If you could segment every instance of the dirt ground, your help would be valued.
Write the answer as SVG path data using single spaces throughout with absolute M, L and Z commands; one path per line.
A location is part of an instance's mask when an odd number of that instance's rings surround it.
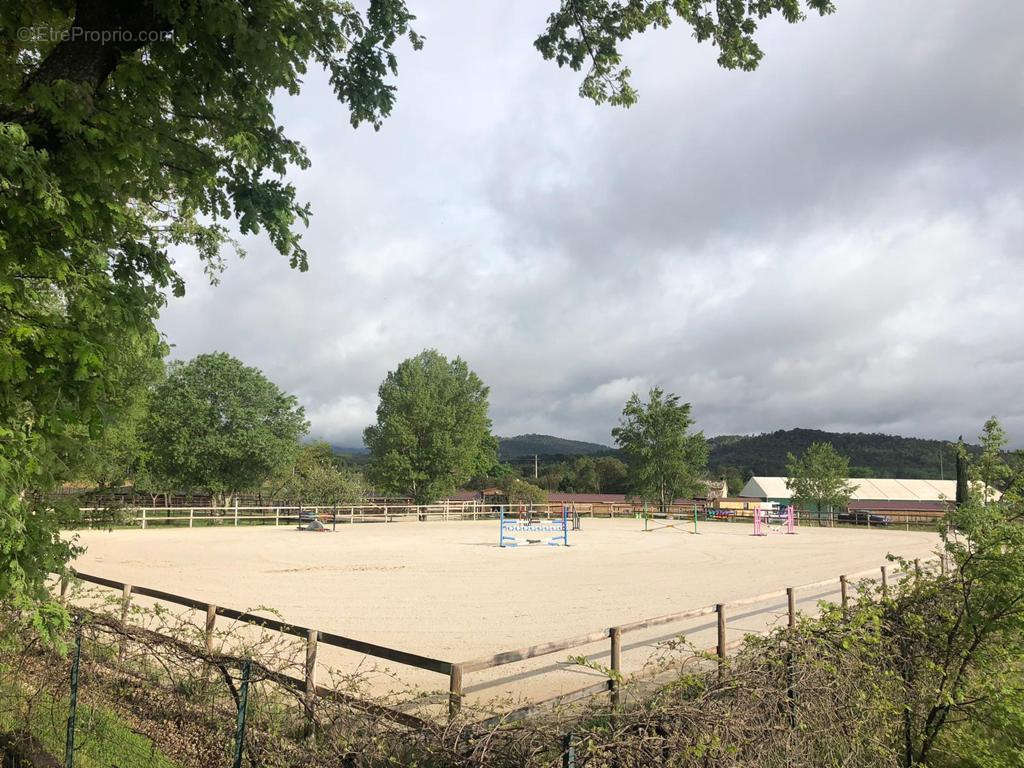
M 793 536 L 777 532 L 754 538 L 750 523 L 701 522 L 699 535 L 690 534 L 691 523 L 644 533 L 641 520 L 582 519 L 582 531 L 570 533 L 570 547 L 531 546 L 499 549 L 497 521 L 478 521 L 339 525 L 337 532 L 311 533 L 288 528 L 260 527 L 84 531 L 79 539 L 88 549 L 74 564 L 79 571 L 242 610 L 272 606 L 286 621 L 448 661 L 462 661 L 528 645 L 549 642 L 629 622 L 836 577 L 836 585 L 798 592 L 799 610 L 814 610 L 818 599 L 836 599 L 839 574 L 853 574 L 884 565 L 886 553 L 926 559 L 940 543 L 936 533 L 803 527 Z M 606 642 L 466 676 L 468 699 L 475 704 L 502 699 L 533 700 L 581 687 L 601 678 L 595 671 L 567 663 L 568 655 L 586 655 L 599 664 L 608 664 Z M 402 685 L 430 691 L 447 691 L 447 678 L 431 672 L 373 660 L 351 652 L 321 646 L 319 663 L 342 671 L 367 670 L 369 691 L 375 695 Z M 623 637 L 623 665 L 626 672 L 638 670 L 662 642 L 683 634 L 699 648 L 715 644 L 714 615 L 634 633 Z M 729 640 L 771 627 L 785 610 L 785 598 L 729 611 Z

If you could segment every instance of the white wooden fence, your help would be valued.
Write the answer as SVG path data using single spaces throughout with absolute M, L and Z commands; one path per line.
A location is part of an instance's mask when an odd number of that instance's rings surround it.
M 230 507 L 127 507 L 119 509 L 96 507 L 81 507 L 82 523 L 86 527 L 127 524 L 145 528 L 154 526 L 251 525 L 293 525 L 316 519 L 327 525 L 363 523 L 388 523 L 408 521 L 434 521 L 496 519 L 503 506 L 472 501 L 448 501 L 427 505 L 310 505 L 288 506 L 240 506 L 236 504 Z M 543 517 L 562 517 L 562 504 L 534 504 L 530 514 Z M 633 516 L 633 511 L 626 514 L 613 508 L 609 511 L 597 510 L 596 516 Z M 521 507 L 513 503 L 510 510 L 514 513 Z M 591 517 L 595 515 L 595 510 L 588 510 Z M 503 505 L 507 514 L 510 507 Z

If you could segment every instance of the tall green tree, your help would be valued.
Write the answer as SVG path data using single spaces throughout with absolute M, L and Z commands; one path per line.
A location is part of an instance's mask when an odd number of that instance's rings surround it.
M 612 430 L 613 437 L 626 458 L 629 475 L 630 488 L 634 496 L 657 503 L 660 511 L 666 512 L 674 498 L 704 496 L 706 489 L 703 478 L 707 466 L 708 446 L 702 432 L 690 433 L 693 422 L 690 403 L 681 403 L 678 395 L 665 393 L 660 387 L 650 389 L 647 403 L 634 392 L 624 407 L 619 426 Z
M 974 461 L 971 470 L 972 478 L 979 487 L 978 491 L 981 495 L 982 503 L 988 503 L 995 495 L 992 491 L 1002 491 L 1013 473 L 1003 454 L 1007 443 L 1006 432 L 996 417 L 992 416 L 985 423 L 979 438 L 981 452 Z
M 372 454 L 368 477 L 378 490 L 390 494 L 407 495 L 420 504 L 432 502 L 453 492 L 475 476 L 488 474 L 497 463 L 497 440 L 491 433 L 488 399 L 489 390 L 461 358 L 450 360 L 431 348 L 403 362 L 380 384 L 376 423 L 364 431 L 364 442 Z
M 787 464 L 787 488 L 791 491 L 793 501 L 796 506 L 807 509 L 812 508 L 819 512 L 845 508 L 855 487 L 849 483 L 849 460 L 835 450 L 831 443 L 815 442 L 799 457 L 789 452 Z
M 258 370 L 225 353 L 198 355 L 189 363 L 175 362 L 170 365 L 166 378 L 155 391 L 144 431 L 149 473 L 153 482 L 164 489 L 203 490 L 222 496 L 256 488 L 292 465 L 299 450 L 299 440 L 309 428 L 303 410 L 293 396 L 285 393 Z

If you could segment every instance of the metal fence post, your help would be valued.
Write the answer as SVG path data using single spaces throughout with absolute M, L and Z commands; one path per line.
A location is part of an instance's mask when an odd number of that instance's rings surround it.
M 239 700 L 236 726 L 235 749 L 233 763 L 233 768 L 241 768 L 245 744 L 245 734 L 249 687 L 252 663 L 250 659 L 246 659 L 242 667 L 242 678 L 239 691 Z
M 844 618 L 846 618 L 848 611 L 848 598 L 847 577 L 844 575 L 840 575 L 841 606 Z
M 562 768 L 575 768 L 575 758 L 573 742 L 574 734 L 570 731 L 564 735 L 562 745 Z
M 725 604 L 716 604 L 717 622 L 717 645 L 718 667 L 718 676 L 720 680 L 724 677 L 724 665 L 726 653 L 726 625 Z
M 786 681 L 789 728 L 796 728 L 797 724 L 797 720 L 795 686 L 795 664 L 792 649 L 787 647 L 785 659 L 786 671 Z
M 121 623 L 123 626 L 127 624 L 132 592 L 132 586 L 128 584 L 124 584 L 122 588 L 121 609 Z M 118 656 L 119 661 L 123 660 L 126 650 L 127 641 L 123 637 L 119 643 Z
M 307 718 L 307 736 L 312 739 L 315 734 L 315 707 L 316 685 L 316 664 L 318 645 L 318 631 L 314 629 L 308 629 L 307 634 L 305 668 L 305 700 L 304 704 Z
M 788 626 L 791 630 L 795 627 L 796 621 L 795 598 L 795 588 L 791 587 L 787 587 L 786 590 L 787 594 L 788 612 Z
M 611 704 L 613 709 L 618 709 L 621 703 L 621 689 L 619 677 L 621 676 L 621 627 L 612 627 L 609 632 L 611 641 L 610 656 L 610 667 L 613 673 L 611 680 Z
M 72 663 L 70 681 L 70 695 L 69 712 L 66 730 L 65 759 L 65 768 L 73 768 L 74 758 L 74 742 L 76 719 L 82 635 L 82 630 L 80 624 L 76 631 L 75 649 Z

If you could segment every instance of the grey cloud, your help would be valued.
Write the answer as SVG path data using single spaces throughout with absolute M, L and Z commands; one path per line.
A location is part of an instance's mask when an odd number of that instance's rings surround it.
M 980 14 L 974 4 L 918 1 L 881 5 L 841 3 L 837 15 L 799 25 L 769 24 L 765 29 L 766 60 L 756 73 L 726 73 L 714 66 L 714 52 L 675 29 L 631 42 L 627 50 L 641 94 L 641 104 L 627 111 L 596 107 L 575 97 L 578 77 L 539 60 L 531 44 L 549 6 L 537 2 L 497 8 L 435 5 L 422 9 L 427 49 L 403 58 L 397 111 L 380 132 L 351 129 L 320 74 L 312 74 L 301 98 L 281 98 L 279 112 L 289 131 L 307 144 L 314 166 L 293 180 L 314 206 L 314 218 L 305 239 L 312 260 L 309 274 L 296 274 L 258 238 L 247 241 L 248 260 L 231 266 L 218 288 L 205 286 L 187 252 L 178 257 L 190 280 L 188 297 L 172 301 L 160 322 L 180 357 L 222 348 L 261 368 L 305 402 L 317 435 L 354 443 L 376 407 L 376 386 L 399 360 L 429 346 L 464 357 L 492 388 L 492 413 L 498 433 L 548 432 L 607 442 L 628 391 L 659 383 L 692 401 L 699 426 L 710 434 L 805 426 L 939 436 L 974 435 L 985 417 L 999 413 L 1018 444 L 1024 444 L 1024 411 L 1018 394 L 1024 377 L 1024 311 L 1018 298 L 1024 238 L 1024 79 L 1024 54 L 1014 31 L 1024 23 L 1024 5 L 994 1 Z

